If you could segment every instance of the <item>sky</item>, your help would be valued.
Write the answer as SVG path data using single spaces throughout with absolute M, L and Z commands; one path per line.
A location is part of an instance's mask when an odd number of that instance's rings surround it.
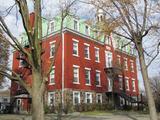
M 14 35 L 15 37 L 19 38 L 19 36 L 24 30 L 23 28 L 21 19 L 18 13 L 18 9 L 16 9 L 14 8 L 10 13 L 10 14 L 5 17 L 5 21 L 10 29 L 10 30 Z M 53 17 L 58 13 L 58 9 L 59 1 L 63 1 L 61 0 L 43 0 L 42 5 L 43 5 L 42 7 L 45 12 L 42 14 L 45 16 L 53 18 L 51 17 Z M 92 7 L 84 4 L 78 4 L 73 9 L 76 15 L 80 16 L 82 18 L 90 18 L 90 16 L 94 17 L 94 13 Z M 152 77 L 158 75 L 160 71 L 160 62 L 159 64 L 160 59 L 158 59 L 159 57 L 149 66 L 148 70 L 149 76 L 150 77 Z M 14 4 L 14 0 L 0 0 L 0 15 L 5 16 L 6 14 L 6 12 L 4 12 L 7 8 Z M 140 89 L 144 89 L 143 82 L 141 74 L 139 65 L 137 59 L 137 64 L 138 76 Z M 32 11 L 32 4 L 29 4 L 29 10 Z M 11 59 L 12 59 L 12 55 L 11 54 L 10 59 Z M 12 64 L 13 63 L 10 63 L 10 67 Z M 28 0 L 29 2 L 32 0 Z M 145 45 L 148 46 L 149 44 Z

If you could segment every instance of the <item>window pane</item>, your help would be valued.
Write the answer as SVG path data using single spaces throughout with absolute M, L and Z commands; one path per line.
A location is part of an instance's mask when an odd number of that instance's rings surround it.
M 132 80 L 132 88 L 134 92 L 136 90 L 135 85 L 135 80 Z
M 52 106 L 53 104 L 54 106 L 55 100 L 55 94 L 53 93 L 49 93 L 48 96 L 48 104 Z
M 50 83 L 55 83 L 55 68 L 52 68 L 52 71 L 50 73 Z
M 95 49 L 95 61 L 99 62 L 99 49 Z
M 74 41 L 73 42 L 73 53 L 74 55 L 78 55 L 78 43 Z
M 75 19 L 74 22 L 74 30 L 76 30 L 77 32 L 78 28 L 78 23 Z
M 52 43 L 50 46 L 50 55 L 52 58 L 55 54 L 55 43 Z
M 73 103 L 75 104 L 79 104 L 80 102 L 80 92 L 73 92 Z
M 92 103 L 92 94 L 90 93 L 86 93 L 85 95 L 85 99 L 86 103 Z
M 85 76 L 86 84 L 90 84 L 90 71 L 89 70 L 85 70 Z
M 100 85 L 100 73 L 98 72 L 96 72 L 96 85 Z
M 129 90 L 129 80 L 127 79 L 125 79 L 126 87 L 127 90 Z
M 55 28 L 54 27 L 54 22 L 52 22 L 50 23 L 51 31 L 52 32 L 53 32 Z
M 86 46 L 85 44 L 84 52 L 85 54 L 85 58 L 89 58 L 89 46 Z
M 79 81 L 79 68 L 75 67 L 73 69 L 73 82 L 74 82 L 78 83 Z
M 89 35 L 89 27 L 87 26 L 85 26 L 85 31 L 86 35 Z

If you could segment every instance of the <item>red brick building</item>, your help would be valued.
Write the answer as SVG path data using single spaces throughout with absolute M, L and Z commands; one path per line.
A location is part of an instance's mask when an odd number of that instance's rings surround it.
M 48 77 L 48 85 L 46 89 L 45 97 L 46 105 L 51 106 L 57 106 L 61 101 L 64 106 L 70 104 L 75 105 L 85 103 L 91 104 L 93 103 L 104 104 L 106 105 L 111 103 L 113 99 L 112 95 L 115 95 L 114 100 L 117 107 L 124 105 L 124 101 L 127 101 L 128 104 L 134 102 L 134 98 L 139 95 L 139 92 L 137 74 L 136 59 L 135 52 L 131 45 L 121 49 L 118 43 L 118 38 L 111 36 L 105 39 L 104 41 L 96 39 L 97 32 L 93 32 L 91 27 L 86 23 L 76 18 L 68 18 L 71 23 L 69 23 L 69 26 L 64 26 L 63 32 L 62 39 L 58 36 L 59 34 L 58 28 L 56 25 L 57 21 L 52 21 L 48 23 L 50 26 L 50 34 L 44 37 L 42 45 L 44 52 L 42 59 L 43 69 L 46 70 L 48 69 L 52 59 L 55 57 L 55 63 L 50 74 Z M 14 111 L 26 111 L 30 109 L 31 100 L 31 96 L 27 94 L 25 90 L 16 83 L 12 82 L 11 87 L 11 91 L 12 101 L 16 110 Z M 13 70 L 22 74 L 28 84 L 31 84 L 32 80 L 31 81 L 32 76 L 31 72 L 28 68 L 24 67 L 23 61 L 17 58 L 24 57 L 16 51 L 13 54 Z M 56 45 L 59 45 L 57 52 L 55 55 L 55 49 Z

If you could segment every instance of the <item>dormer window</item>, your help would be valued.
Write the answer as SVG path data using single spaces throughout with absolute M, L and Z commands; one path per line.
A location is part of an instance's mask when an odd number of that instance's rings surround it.
M 74 30 L 78 31 L 78 21 L 76 20 L 74 20 Z
M 130 46 L 130 50 L 132 55 L 134 54 L 134 44 L 131 44 Z
M 107 36 L 105 40 L 105 44 L 109 45 L 110 47 L 111 45 L 111 40 L 110 36 Z
M 89 35 L 89 26 L 87 24 L 85 27 L 85 34 L 88 35 Z
M 51 21 L 50 24 L 50 29 L 52 33 L 55 29 L 55 25 L 54 21 Z

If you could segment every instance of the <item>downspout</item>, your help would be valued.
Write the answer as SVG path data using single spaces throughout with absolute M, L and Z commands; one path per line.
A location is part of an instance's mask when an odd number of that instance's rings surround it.
M 62 94 L 61 98 L 62 96 L 62 102 L 61 100 L 62 104 L 62 108 L 64 111 L 64 32 L 62 30 L 62 92 L 61 96 Z

